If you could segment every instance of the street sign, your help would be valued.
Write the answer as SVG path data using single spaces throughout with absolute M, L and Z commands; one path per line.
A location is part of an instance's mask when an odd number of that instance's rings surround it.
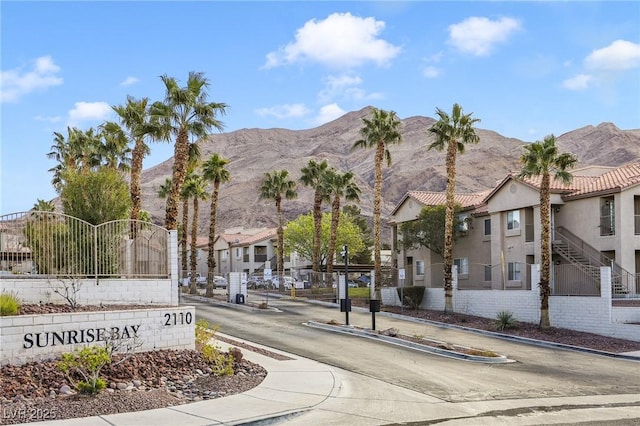
M 405 270 L 404 268 L 400 268 L 398 271 L 398 275 L 399 279 L 405 279 Z
M 271 280 L 272 278 L 272 270 L 270 269 L 264 269 L 263 278 L 265 280 Z

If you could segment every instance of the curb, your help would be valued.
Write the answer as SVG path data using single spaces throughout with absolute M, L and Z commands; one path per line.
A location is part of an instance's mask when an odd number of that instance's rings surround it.
M 338 333 L 348 334 L 380 341 L 420 351 L 456 359 L 468 361 L 495 364 L 513 363 L 517 361 L 509 359 L 503 355 L 499 355 L 495 357 L 488 357 L 476 355 L 471 355 L 455 351 L 433 347 L 428 345 L 411 342 L 406 340 L 378 334 L 367 331 L 356 329 L 349 326 L 336 326 L 320 323 L 313 321 L 309 321 L 302 324 L 315 328 Z

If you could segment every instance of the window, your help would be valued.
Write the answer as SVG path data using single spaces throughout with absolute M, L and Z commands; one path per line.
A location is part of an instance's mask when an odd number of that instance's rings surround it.
M 458 220 L 457 227 L 457 231 L 464 234 L 468 232 L 469 228 L 469 216 L 465 214 L 462 214 L 457 216 L 457 222 Z
M 483 236 L 490 236 L 491 234 L 491 219 L 484 219 L 484 228 L 483 226 L 484 232 Z
M 223 260 L 227 260 L 229 252 L 228 250 L 222 250 L 221 255 L 221 259 Z
M 491 265 L 485 265 L 484 268 L 484 280 L 485 282 L 489 282 L 492 281 L 492 269 Z
M 465 275 L 469 273 L 468 270 L 468 258 L 465 257 L 463 258 L 454 259 L 454 265 L 456 265 L 458 269 L 458 274 L 461 275 Z
M 424 261 L 416 261 L 416 275 L 424 275 L 425 269 L 424 265 Z
M 521 279 L 520 263 L 518 262 L 510 262 L 506 265 L 508 265 L 508 280 L 511 281 L 520 281 Z
M 600 217 L 600 236 L 606 236 L 615 235 L 615 206 L 613 197 L 606 197 L 601 199 L 601 204 L 600 208 L 601 212 Z
M 520 229 L 520 214 L 519 210 L 512 210 L 514 211 L 509 211 L 507 214 L 507 230 L 513 230 Z
M 241 258 L 242 256 L 242 249 L 241 247 L 237 247 L 235 251 L 236 254 L 235 255 L 236 258 Z

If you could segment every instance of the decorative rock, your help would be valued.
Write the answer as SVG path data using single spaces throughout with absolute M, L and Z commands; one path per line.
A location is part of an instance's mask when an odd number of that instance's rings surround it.
M 140 387 L 142 384 L 143 383 L 139 380 L 133 380 L 132 384 L 136 387 Z
M 59 392 L 64 395 L 68 395 L 74 393 L 68 385 L 64 385 L 60 388 Z
M 118 382 L 120 383 L 117 383 L 116 388 L 119 390 L 123 390 L 127 388 L 127 384 L 122 382 Z
M 52 389 L 49 393 L 49 397 L 53 399 L 56 398 L 57 395 L 55 391 L 53 390 Z

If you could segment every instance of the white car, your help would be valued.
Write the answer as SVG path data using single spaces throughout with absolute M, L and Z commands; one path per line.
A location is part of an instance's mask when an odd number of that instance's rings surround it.
M 196 284 L 199 286 L 206 286 L 207 279 L 199 273 L 196 273 Z M 179 280 L 180 285 L 183 286 L 189 286 L 190 284 L 190 272 L 187 276 Z

